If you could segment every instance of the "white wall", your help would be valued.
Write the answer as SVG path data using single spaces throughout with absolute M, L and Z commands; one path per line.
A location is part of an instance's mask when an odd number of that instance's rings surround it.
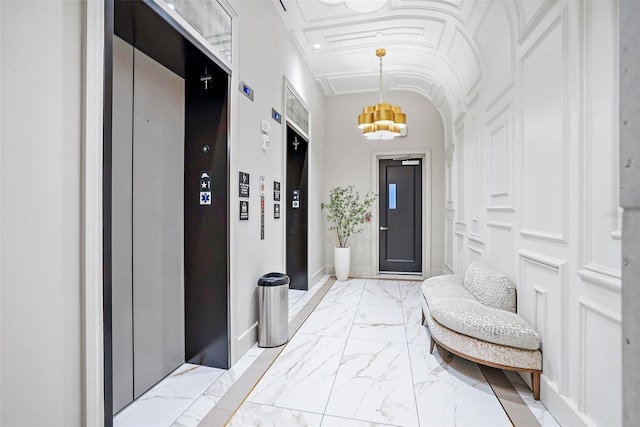
M 82 412 L 81 305 L 81 134 L 83 7 L 80 2 L 19 2 L 1 1 L 0 6 L 0 104 L 2 113 L 0 179 L 1 210 L 0 215 L 0 355 L 0 425 L 80 425 Z
M 309 156 L 309 259 L 310 287 L 324 271 L 323 227 L 320 214 L 312 208 L 320 204 L 320 189 L 324 180 L 324 98 L 283 24 L 272 2 L 239 0 L 230 2 L 237 15 L 237 45 L 234 51 L 232 92 L 231 187 L 231 220 L 233 225 L 232 272 L 231 286 L 235 312 L 234 339 L 237 343 L 236 358 L 240 357 L 257 341 L 257 281 L 262 274 L 272 271 L 285 271 L 284 232 L 286 195 L 282 193 L 282 217 L 276 221 L 273 217 L 273 181 L 285 182 L 285 159 L 284 142 L 286 126 L 271 119 L 271 109 L 274 108 L 284 116 L 284 75 L 311 109 Z M 238 171 L 250 173 L 250 220 L 242 222 L 238 220 Z M 266 176 L 265 239 L 260 241 L 260 204 L 258 186 L 260 176 Z M 267 153 L 261 149 L 260 119 L 269 121 L 271 146 Z M 237 91 L 239 79 L 255 89 L 254 102 Z
M 322 201 L 328 201 L 330 189 L 336 186 L 343 186 L 353 185 L 362 196 L 368 191 L 376 192 L 376 188 L 372 186 L 372 153 L 381 152 L 388 154 L 394 151 L 404 154 L 413 150 L 431 150 L 431 168 L 432 196 L 430 202 L 431 223 L 427 225 L 431 230 L 431 240 L 427 249 L 429 257 L 425 272 L 430 270 L 435 274 L 441 274 L 444 266 L 444 233 L 441 225 L 444 221 L 444 130 L 442 117 L 427 98 L 412 92 L 393 91 L 383 94 L 384 101 L 400 106 L 407 115 L 407 136 L 387 141 L 370 141 L 365 139 L 357 126 L 357 116 L 365 106 L 377 103 L 380 95 L 374 92 L 350 95 L 344 95 L 329 97 L 326 102 L 326 178 L 322 192 Z M 349 245 L 352 249 L 351 260 L 351 275 L 376 275 L 375 265 L 372 261 L 371 245 L 375 245 L 370 228 L 378 223 L 376 217 L 373 222 L 365 225 L 364 231 L 351 237 Z M 335 235 L 327 231 L 325 241 L 325 255 L 330 272 L 333 264 L 333 248 L 336 244 Z M 377 204 L 372 213 L 377 217 Z
M 473 260 L 481 259 L 509 274 L 518 284 L 518 312 L 541 334 L 543 356 L 542 401 L 562 425 L 621 425 L 621 273 L 620 218 L 618 194 L 617 66 L 618 60 L 616 1 L 498 2 L 487 3 L 476 10 L 474 34 L 484 71 L 477 93 L 469 93 L 467 107 L 455 115 L 453 146 L 448 147 L 447 173 L 452 176 L 447 193 L 447 265 L 459 274 Z

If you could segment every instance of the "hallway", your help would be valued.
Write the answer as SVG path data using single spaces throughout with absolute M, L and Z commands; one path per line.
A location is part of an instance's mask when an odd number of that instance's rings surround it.
M 330 286 L 323 298 L 273 363 L 248 395 L 229 422 L 228 426 L 266 425 L 281 426 L 334 426 L 371 425 L 410 426 L 485 425 L 489 426 L 528 425 L 558 426 L 556 422 L 540 402 L 533 401 L 530 391 L 517 374 L 508 373 L 507 378 L 519 392 L 505 398 L 504 388 L 494 382 L 490 384 L 477 364 L 455 357 L 442 359 L 436 350 L 430 355 L 428 330 L 420 325 L 421 282 L 394 280 L 355 279 L 331 284 L 333 278 L 322 280 L 309 292 L 290 290 L 290 321 L 306 303 L 313 305 L 312 296 Z M 138 425 L 194 426 L 199 423 L 243 373 L 259 368 L 255 362 L 265 350 L 255 347 L 228 372 L 201 367 L 194 367 L 200 373 L 188 379 L 176 374 L 153 389 L 115 419 L 115 426 Z M 182 412 L 166 413 L 172 405 L 183 406 Z M 180 381 L 193 384 L 190 392 Z M 202 425 L 214 425 L 209 417 Z M 189 368 L 185 365 L 177 371 L 186 372 Z M 157 418 L 162 411 L 164 418 Z

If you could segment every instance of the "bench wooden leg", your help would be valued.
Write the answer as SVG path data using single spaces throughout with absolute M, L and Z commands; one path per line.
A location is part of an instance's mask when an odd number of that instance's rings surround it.
M 531 378 L 533 390 L 534 399 L 536 400 L 540 400 L 540 385 L 541 371 L 539 370 L 535 370 L 535 371 L 531 373 Z
M 435 342 L 433 338 L 431 336 L 430 341 L 430 354 L 434 353 L 433 352 L 433 350 L 435 346 Z

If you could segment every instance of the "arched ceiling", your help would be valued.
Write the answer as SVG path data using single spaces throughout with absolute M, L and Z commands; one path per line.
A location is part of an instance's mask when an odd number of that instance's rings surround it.
M 427 97 L 440 109 L 444 107 L 452 111 L 476 90 L 482 75 L 482 63 L 479 50 L 473 38 L 474 32 L 490 2 L 482 0 L 273 0 L 274 4 L 323 91 L 327 96 L 379 90 L 379 62 L 375 54 L 376 47 L 386 47 L 387 53 L 383 60 L 383 91 L 400 89 L 415 91 Z

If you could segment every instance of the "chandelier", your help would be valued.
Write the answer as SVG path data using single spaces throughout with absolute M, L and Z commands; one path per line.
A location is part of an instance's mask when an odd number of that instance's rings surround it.
M 370 140 L 374 140 L 379 139 L 388 140 L 400 135 L 402 129 L 406 127 L 406 114 L 402 113 L 400 107 L 383 102 L 382 97 L 382 58 L 386 53 L 386 49 L 380 48 L 375 51 L 380 60 L 379 70 L 380 100 L 378 104 L 364 107 L 362 114 L 358 114 L 358 126 L 362 131 L 363 135 Z

